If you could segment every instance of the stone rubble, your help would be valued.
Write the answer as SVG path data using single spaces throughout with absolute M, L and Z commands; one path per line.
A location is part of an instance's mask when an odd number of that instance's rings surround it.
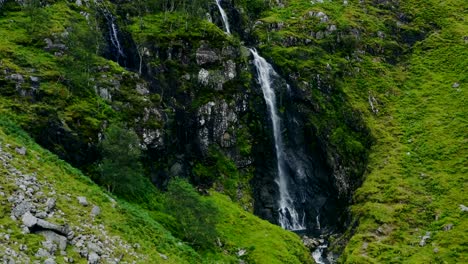
M 75 197 L 83 208 L 77 210 L 88 210 L 89 221 L 82 221 L 78 226 L 61 225 L 54 223 L 58 221 L 67 223 L 67 216 L 58 205 L 60 200 L 66 200 L 68 205 L 72 200 L 70 194 L 58 194 L 53 185 L 45 180 L 39 180 L 37 173 L 25 174 L 11 164 L 15 157 L 10 153 L 12 148 L 20 157 L 26 155 L 27 151 L 25 147 L 17 147 L 13 149 L 10 145 L 2 146 L 0 141 L 0 169 L 4 169 L 7 173 L 0 178 L 0 199 L 2 205 L 10 207 L 10 218 L 16 222 L 19 229 L 26 235 L 32 233 L 42 235 L 44 239 L 40 244 L 40 248 L 34 252 L 28 252 L 28 246 L 16 241 L 12 235 L 14 231 L 9 229 L 5 230 L 5 226 L 0 225 L 0 263 L 42 263 L 53 264 L 58 262 L 72 263 L 79 260 L 69 256 L 66 250 L 68 246 L 89 263 L 129 263 L 120 260 L 125 256 L 129 256 L 144 262 L 145 256 L 136 253 L 134 249 L 137 249 L 124 241 L 119 237 L 109 235 L 104 225 L 100 224 L 92 224 L 95 217 L 101 214 L 102 210 L 99 206 L 93 205 L 92 210 L 86 209 L 89 204 L 87 198 L 83 196 Z M 3 186 L 14 186 L 13 190 L 8 190 Z M 33 259 L 42 259 L 38 261 Z

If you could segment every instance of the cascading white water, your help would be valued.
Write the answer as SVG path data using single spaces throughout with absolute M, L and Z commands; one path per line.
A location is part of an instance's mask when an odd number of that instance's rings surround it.
M 323 251 L 328 247 L 325 245 L 320 245 L 312 254 L 312 255 L 314 259 L 317 264 L 324 264 L 326 263 L 323 256 L 324 255 Z
M 116 25 L 113 20 L 112 22 L 111 20 L 110 29 L 110 38 L 111 42 L 113 45 L 117 50 L 120 56 L 124 56 L 123 50 L 122 50 L 120 42 L 118 36 L 118 30 Z
M 227 34 L 231 34 L 229 22 L 227 17 L 226 13 L 222 7 L 220 3 L 221 0 L 216 0 L 216 3 L 221 14 L 223 20 L 224 28 L 225 26 L 225 31 Z
M 250 51 L 254 57 L 254 64 L 257 70 L 258 77 L 272 122 L 277 162 L 277 169 L 278 175 L 276 181 L 279 187 L 280 198 L 279 203 L 279 223 L 284 229 L 293 230 L 305 230 L 304 217 L 301 219 L 294 206 L 294 202 L 289 193 L 288 186 L 288 177 L 285 170 L 286 160 L 283 142 L 281 134 L 281 123 L 276 104 L 276 97 L 275 92 L 272 86 L 272 77 L 277 75 L 273 68 L 265 59 L 261 57 L 255 49 L 250 49 Z

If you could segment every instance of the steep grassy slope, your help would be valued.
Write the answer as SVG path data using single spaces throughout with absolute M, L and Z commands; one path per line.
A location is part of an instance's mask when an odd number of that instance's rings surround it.
M 370 91 L 379 91 L 376 96 L 380 113 L 368 119 L 379 142 L 373 148 L 371 161 L 363 185 L 356 193 L 353 209 L 358 222 L 358 227 L 345 252 L 347 262 L 356 263 L 381 261 L 388 262 L 422 263 L 422 262 L 461 263 L 468 261 L 468 256 L 466 252 L 468 237 L 467 228 L 468 223 L 466 212 L 461 212 L 460 205 L 468 202 L 466 194 L 467 186 L 466 182 L 468 154 L 466 144 L 467 121 L 468 111 L 466 104 L 467 92 L 468 47 L 465 39 L 468 33 L 466 6 L 463 2 L 452 1 L 437 7 L 437 12 L 442 18 L 436 22 L 443 28 L 431 33 L 428 37 L 414 46 L 406 63 L 383 71 L 378 78 L 369 76 L 362 84 Z M 431 233 L 430 238 L 423 247 L 420 243 L 427 231 Z M 350 93 L 357 86 L 351 85 L 347 88 Z
M 123 257 L 121 261 L 141 263 L 228 263 L 239 262 L 238 258 L 255 263 L 309 263 L 310 258 L 297 236 L 252 215 L 231 202 L 227 197 L 217 194 L 205 198 L 213 201 L 220 211 L 221 220 L 217 227 L 221 245 L 215 250 L 197 252 L 188 245 L 173 237 L 170 232 L 158 223 L 157 218 L 163 221 L 168 218 L 158 211 L 158 193 L 154 194 L 153 209 L 149 210 L 122 200 L 115 201 L 80 172 L 36 144 L 16 126 L 3 117 L 0 122 L 0 143 L 2 156 L 0 210 L 2 216 L 1 227 L 10 236 L 7 240 L 2 238 L 0 245 L 0 254 L 7 256 L 8 248 L 20 253 L 19 257 L 11 257 L 19 262 L 46 258 L 34 257 L 39 249 L 44 238 L 37 234 L 23 234 L 21 228 L 21 220 L 10 219 L 13 205 L 9 202 L 11 196 L 15 196 L 21 187 L 16 184 L 23 175 L 35 175 L 37 182 L 36 186 L 40 188 L 33 198 L 39 201 L 45 198 L 56 198 L 56 214 L 46 218 L 47 221 L 58 224 L 68 224 L 75 233 L 75 237 L 84 236 L 92 236 L 104 244 L 103 248 L 111 248 L 112 257 Z M 79 263 L 86 263 L 86 257 L 80 257 L 80 253 L 74 250 L 77 246 L 73 244 L 68 246 L 67 255 Z M 91 207 L 95 205 L 101 207 L 101 214 L 95 217 L 90 216 Z M 77 199 L 80 195 L 86 197 L 90 206 L 86 207 L 81 206 Z M 14 150 L 26 146 L 26 155 L 21 155 Z M 63 259 L 57 250 L 55 258 L 61 264 Z M 20 245 L 25 245 L 27 250 L 20 251 Z M 15 167 L 19 173 L 14 172 Z M 242 250 L 243 254 L 238 253 Z
M 339 120 L 342 113 L 336 103 L 341 101 L 349 103 L 365 120 L 374 140 L 362 187 L 358 188 L 353 199 L 351 227 L 347 234 L 350 241 L 338 239 L 331 244 L 346 246 L 341 263 L 463 263 L 467 261 L 467 214 L 460 209 L 461 204 L 467 205 L 466 182 L 468 155 L 466 146 L 467 116 L 466 98 L 467 94 L 468 32 L 466 1 L 447 1 L 350 1 L 346 4 L 336 1 L 285 1 L 285 5 L 264 13 L 256 30 L 264 51 L 284 74 L 289 74 L 295 84 L 311 93 L 319 109 L 316 114 Z M 315 121 L 318 131 L 330 135 L 332 144 L 348 141 L 341 135 L 334 137 L 333 120 L 323 123 Z M 421 243 L 425 234 L 431 237 Z M 318 74 L 323 85 L 317 84 Z

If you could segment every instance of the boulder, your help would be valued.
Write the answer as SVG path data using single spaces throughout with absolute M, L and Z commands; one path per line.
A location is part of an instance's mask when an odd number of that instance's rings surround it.
M 38 219 L 30 213 L 28 212 L 23 215 L 22 220 L 23 224 L 27 227 L 30 228 L 36 225 Z
M 168 256 L 164 254 L 160 253 L 159 254 L 159 255 L 162 259 L 167 260 L 168 260 Z
M 27 149 L 24 147 L 19 147 L 15 148 L 15 150 L 18 154 L 22 155 L 26 155 Z
M 219 60 L 220 59 L 218 55 L 217 55 L 215 51 L 209 48 L 202 46 L 197 50 L 196 55 L 197 64 L 200 65 L 208 64 L 209 63 L 213 63 Z
M 49 258 L 45 260 L 44 263 L 45 264 L 56 264 L 55 260 L 53 258 Z
M 88 206 L 88 203 L 86 197 L 78 196 L 80 197 L 77 197 L 79 203 L 83 206 Z
M 33 206 L 30 202 L 26 201 L 23 201 L 14 207 L 12 211 L 12 215 L 17 218 L 18 218 L 22 217 L 25 213 L 29 213 L 33 207 Z
M 88 254 L 88 264 L 98 264 L 100 259 L 100 258 L 98 254 L 94 252 L 92 252 Z
M 462 204 L 460 204 L 460 210 L 463 212 L 468 212 L 468 207 Z
M 100 215 L 101 211 L 100 207 L 95 205 L 95 207 L 94 205 L 91 211 L 91 216 L 95 217 L 96 216 Z
M 47 231 L 43 231 L 37 232 L 40 234 L 44 236 L 47 242 L 48 241 L 54 243 L 57 245 L 60 251 L 65 251 L 67 246 L 67 238 L 52 231 L 46 230 Z
M 422 247 L 426 245 L 428 239 L 429 240 L 431 238 L 431 234 L 430 232 L 426 232 L 426 233 L 422 238 L 419 244 L 419 247 L 420 245 Z
M 47 212 L 51 213 L 50 212 L 55 208 L 56 204 L 56 199 L 54 198 L 48 198 L 46 204 L 46 206 Z

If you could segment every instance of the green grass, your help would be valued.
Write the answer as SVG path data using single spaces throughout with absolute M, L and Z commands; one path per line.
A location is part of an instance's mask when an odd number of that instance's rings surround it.
M 137 260 L 137 263 L 232 263 L 237 261 L 236 253 L 241 249 L 246 249 L 248 254 L 242 258 L 252 263 L 309 263 L 310 259 L 298 236 L 284 230 L 245 211 L 225 196 L 215 192 L 204 199 L 212 200 L 219 209 L 219 216 L 221 220 L 216 227 L 218 231 L 220 240 L 223 244 L 222 248 L 200 252 L 196 252 L 189 246 L 176 238 L 159 223 L 169 224 L 170 218 L 159 210 L 159 194 L 155 193 L 152 208 L 147 208 L 115 198 L 118 202 L 114 208 L 110 199 L 111 195 L 105 192 L 79 171 L 58 158 L 53 154 L 37 145 L 27 134 L 6 117 L 1 117 L 0 122 L 0 142 L 3 150 L 12 153 L 14 158 L 11 164 L 26 174 L 36 172 L 39 182 L 48 182 L 57 192 L 57 208 L 65 213 L 65 222 L 60 219 L 49 219 L 61 224 L 68 223 L 72 228 L 90 220 L 89 212 L 90 208 L 84 209 L 77 201 L 76 196 L 85 196 L 90 204 L 99 206 L 103 212 L 92 223 L 96 226 L 102 224 L 110 235 L 117 236 L 131 245 L 138 243 L 141 247 L 135 250 L 147 258 L 143 260 Z M 28 256 L 33 256 L 39 247 L 43 237 L 35 235 L 22 235 L 18 224 L 9 218 L 10 209 L 2 205 L 0 209 L 0 215 L 4 215 L 0 223 L 6 229 L 11 229 L 14 240 L 27 245 L 29 249 Z M 1 182 L 4 192 L 12 192 L 15 186 L 2 177 Z M 23 157 L 15 152 L 14 147 L 25 146 L 27 150 L 27 155 Z M 98 235 L 101 233 L 98 229 L 86 229 L 85 233 Z M 69 247 L 68 254 L 78 260 L 79 256 Z M 169 257 L 169 261 L 163 261 L 158 253 L 163 253 Z M 126 255 L 122 261 L 134 261 L 133 257 Z M 116 251 L 125 249 L 117 247 Z M 46 193 L 52 190 L 41 190 Z M 9 149 L 5 146 L 10 143 Z
M 466 180 L 468 159 L 466 139 L 468 109 L 466 105 L 467 89 L 468 47 L 463 38 L 468 35 L 468 27 L 465 1 L 410 1 L 361 2 L 351 1 L 346 7 L 340 2 L 327 2 L 313 5 L 308 1 L 285 1 L 285 8 L 274 8 L 263 13 L 262 24 L 257 27 L 255 33 L 262 41 L 262 52 L 273 61 L 285 75 L 294 72 L 297 79 L 293 82 L 302 87 L 301 82 L 310 82 L 315 73 L 332 77 L 326 81 L 332 83 L 334 90 L 329 94 L 314 90 L 312 96 L 319 107 L 322 118 L 313 119 L 314 125 L 326 130 L 336 121 L 341 121 L 340 112 L 349 111 L 350 106 L 364 118 L 365 125 L 370 129 L 374 142 L 371 148 L 362 186 L 358 188 L 353 197 L 352 216 L 356 227 L 349 230 L 344 236 L 350 238 L 340 261 L 344 263 L 464 263 L 468 261 L 467 246 L 467 216 L 459 210 L 459 205 L 468 203 L 466 194 L 467 184 Z M 354 146 L 353 141 L 356 136 L 339 127 L 332 131 L 330 141 L 344 150 L 340 155 L 346 157 L 346 149 Z M 325 25 L 336 24 L 342 42 L 337 41 L 336 32 L 319 40 L 307 36 L 310 31 L 323 30 Z M 329 22 L 319 23 L 317 18 L 306 16 L 309 11 L 324 11 L 330 18 Z M 420 248 L 419 241 L 426 232 L 431 232 L 431 238 L 426 246 Z M 286 37 L 296 38 L 296 44 L 286 48 L 282 43 Z M 379 113 L 375 114 L 371 112 L 369 101 L 373 97 Z M 283 27 L 279 30 L 269 30 L 270 26 L 282 21 Z M 348 105 L 341 109 L 337 104 L 342 97 Z M 448 231 L 442 230 L 448 224 L 454 224 L 453 230 Z M 359 32 L 357 37 L 349 33 L 353 30 Z M 385 34 L 384 38 L 377 37 L 379 31 Z M 325 64 L 331 64 L 331 70 L 326 70 Z M 459 88 L 452 88 L 453 83 L 459 83 Z M 400 21 L 399 14 L 404 14 L 404 19 Z M 305 39 L 312 39 L 306 46 Z

